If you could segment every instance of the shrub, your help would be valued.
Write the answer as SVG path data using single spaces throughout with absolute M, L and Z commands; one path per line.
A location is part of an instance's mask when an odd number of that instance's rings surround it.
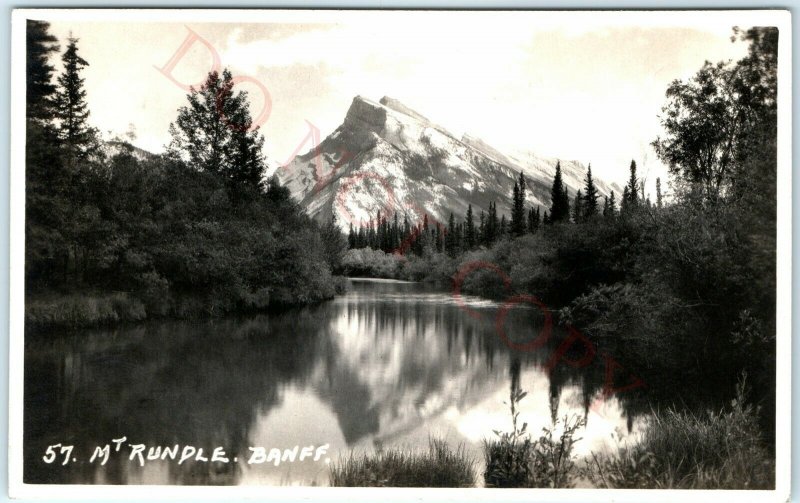
M 512 426 L 512 432 L 494 432 L 498 438 L 484 441 L 484 452 L 486 467 L 484 478 L 486 487 L 511 488 L 564 488 L 573 486 L 578 473 L 573 452 L 574 445 L 579 439 L 573 438 L 578 429 L 584 425 L 583 419 L 575 417 L 571 419 L 565 416 L 562 420 L 557 421 L 549 428 L 543 428 L 541 436 L 533 442 L 527 432 L 527 422 L 518 427 L 519 413 L 516 409 L 517 405 L 528 393 L 512 388 L 510 399 Z M 559 423 L 563 423 L 563 430 L 557 438 L 552 437 Z

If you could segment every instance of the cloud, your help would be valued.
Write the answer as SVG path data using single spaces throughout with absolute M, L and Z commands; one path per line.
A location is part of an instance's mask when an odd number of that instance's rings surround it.
M 654 172 L 665 172 L 647 146 L 661 130 L 657 118 L 670 80 L 691 76 L 705 60 L 735 59 L 745 52 L 743 45 L 730 43 L 732 21 L 729 17 L 681 16 L 673 14 L 603 16 L 600 22 L 596 13 L 572 13 L 566 18 L 550 13 L 524 12 L 488 13 L 441 12 L 417 13 L 331 15 L 319 22 L 192 23 L 188 26 L 216 48 L 223 64 L 236 74 L 254 77 L 268 88 L 273 107 L 271 116 L 263 128 L 270 158 L 283 161 L 307 134 L 309 120 L 326 136 L 341 122 L 352 98 L 358 94 L 377 99 L 384 95 L 393 96 L 456 133 L 469 132 L 503 149 L 528 149 L 544 155 L 591 162 L 597 177 L 624 182 L 629 159 L 648 157 Z M 125 130 L 130 121 L 137 126 L 141 146 L 151 149 L 168 142 L 167 127 L 186 94 L 157 71 L 179 47 L 188 32 L 182 23 L 54 23 L 57 33 L 64 38 L 70 29 L 81 38 L 81 51 L 91 64 L 85 74 L 92 116 L 101 129 Z M 176 77 L 189 83 L 209 69 L 209 54 L 197 46 L 176 69 Z M 260 108 L 260 97 L 253 92 L 254 106 Z

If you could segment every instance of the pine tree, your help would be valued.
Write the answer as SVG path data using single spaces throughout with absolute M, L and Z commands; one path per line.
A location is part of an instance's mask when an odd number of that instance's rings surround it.
M 528 212 L 528 232 L 532 234 L 536 232 L 540 226 L 540 222 L 539 207 L 535 208 L 530 208 Z
M 348 241 L 348 245 L 349 249 L 357 248 L 356 247 L 356 235 L 352 222 L 349 224 Z
M 90 113 L 86 100 L 86 92 L 84 88 L 84 80 L 81 76 L 81 72 L 89 64 L 78 53 L 77 43 L 78 39 L 70 36 L 67 48 L 62 56 L 63 72 L 58 78 L 58 87 L 55 99 L 56 109 L 56 116 L 58 120 L 58 135 L 65 150 L 67 167 L 73 168 L 78 161 L 85 159 L 97 149 L 97 131 L 89 126 L 88 119 Z
M 500 238 L 505 238 L 507 235 L 508 231 L 506 219 L 505 214 L 502 217 L 500 222 L 499 235 Z
M 51 121 L 54 116 L 54 96 L 56 88 L 52 81 L 53 74 L 55 70 L 53 66 L 49 61 L 49 55 L 59 50 L 56 37 L 49 33 L 49 22 L 34 20 L 27 20 L 26 39 L 26 114 L 28 119 L 43 122 Z
M 513 191 L 510 229 L 513 236 L 520 236 L 524 234 L 526 230 L 525 199 L 526 184 L 523 173 L 520 171 L 518 182 L 515 183 Z
M 628 196 L 627 200 L 628 202 L 627 207 L 630 208 L 636 207 L 638 205 L 639 195 L 639 183 L 637 179 L 636 172 L 636 165 L 635 160 L 632 160 L 630 166 L 630 176 L 629 181 L 627 187 L 627 192 Z
M 573 208 L 573 214 L 572 218 L 574 223 L 580 223 L 584 221 L 584 217 L 585 215 L 583 205 L 584 202 L 581 190 L 579 189 L 576 194 L 574 199 Z
M 548 225 L 551 223 L 551 220 L 547 211 L 545 210 L 542 221 L 543 221 L 543 224 Z
M 549 222 L 553 223 L 568 220 L 570 216 L 569 209 L 569 201 L 566 188 L 563 183 L 560 162 L 557 162 L 556 169 L 551 190 L 551 205 Z
M 246 91 L 233 92 L 234 80 L 227 68 L 221 75 L 212 71 L 200 89 L 193 89 L 187 96 L 188 104 L 179 109 L 176 121 L 170 125 L 171 142 L 168 148 L 169 154 L 186 162 L 197 169 L 218 174 L 230 181 L 261 187 L 265 168 L 263 150 L 264 139 L 257 128 L 252 129 L 252 120 L 249 110 Z
M 608 196 L 604 196 L 604 203 L 602 212 L 602 216 L 604 217 L 608 217 L 609 215 L 609 200 Z
M 486 243 L 485 235 L 486 231 L 486 218 L 485 214 L 482 209 L 479 217 L 478 238 L 480 244 L 485 245 Z
M 491 246 L 495 242 L 498 237 L 499 224 L 496 211 L 496 204 L 490 201 L 486 225 L 486 229 L 485 242 L 486 246 Z
M 583 202 L 583 219 L 589 219 L 597 214 L 598 202 L 598 193 L 592 177 L 591 164 L 589 164 L 585 180 L 585 192 Z
M 474 248 L 476 244 L 476 230 L 474 222 L 473 211 L 470 203 L 468 206 L 465 223 L 465 244 L 466 248 L 470 250 Z
M 444 237 L 445 245 L 445 249 L 446 253 L 452 257 L 456 256 L 456 239 L 457 235 L 454 214 L 451 212 L 449 217 L 447 230 Z

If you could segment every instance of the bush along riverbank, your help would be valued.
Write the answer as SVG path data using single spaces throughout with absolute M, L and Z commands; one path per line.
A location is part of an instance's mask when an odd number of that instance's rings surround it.
M 25 310 L 25 331 L 36 332 L 54 330 L 73 330 L 121 325 L 155 319 L 199 319 L 237 314 L 256 313 L 285 310 L 330 299 L 335 295 L 344 293 L 347 289 L 347 277 L 331 276 L 331 287 L 326 289 L 319 295 L 298 300 L 285 293 L 280 302 L 274 301 L 270 304 L 268 292 L 260 292 L 260 302 L 246 301 L 224 304 L 204 296 L 193 296 L 184 294 L 180 296 L 168 295 L 163 299 L 147 302 L 137 295 L 126 292 L 103 292 L 93 291 L 58 294 L 40 292 L 26 297 Z

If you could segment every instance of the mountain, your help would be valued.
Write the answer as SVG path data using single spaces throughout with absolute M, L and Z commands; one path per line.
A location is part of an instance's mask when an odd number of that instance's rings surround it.
M 139 161 L 144 161 L 151 160 L 157 157 L 157 155 L 136 146 L 128 142 L 120 140 L 111 140 L 103 142 L 105 154 L 110 158 L 123 153 L 130 155 Z
M 550 206 L 550 189 L 557 159 L 542 157 L 530 152 L 501 152 L 477 138 L 466 135 L 459 138 L 393 98 L 384 97 L 378 103 L 359 96 L 353 100 L 342 124 L 319 145 L 277 170 L 278 176 L 309 214 L 319 220 L 328 220 L 334 213 L 341 227 L 356 226 L 375 218 L 378 211 L 390 218 L 396 213 L 401 221 L 405 214 L 414 223 L 427 214 L 430 220 L 446 223 L 451 211 L 461 219 L 471 203 L 476 215 L 493 201 L 497 202 L 498 213 L 510 215 L 512 188 L 521 170 L 527 181 L 527 206 L 542 206 L 543 211 Z M 587 168 L 577 161 L 561 160 L 562 174 L 571 198 L 582 185 Z M 595 178 L 599 195 L 608 195 L 612 189 L 620 195 L 621 187 Z

